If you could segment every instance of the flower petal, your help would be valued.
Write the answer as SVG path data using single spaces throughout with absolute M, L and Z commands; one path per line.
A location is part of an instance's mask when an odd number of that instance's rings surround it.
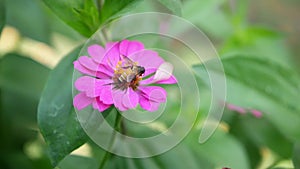
M 120 111 L 124 111 L 128 110 L 128 108 L 124 106 L 122 101 L 123 97 L 125 94 L 125 92 L 120 90 L 113 90 L 113 99 L 115 107 L 117 107 Z
M 153 80 L 156 81 L 160 81 L 169 79 L 172 75 L 173 69 L 173 65 L 167 62 L 164 62 L 164 63 L 160 65 L 154 76 Z
M 109 86 L 104 86 L 101 91 L 100 98 L 101 101 L 106 104 L 112 104 L 114 103 L 113 98 L 111 85 L 107 85 Z
M 80 62 L 78 61 L 74 61 L 73 64 L 74 64 L 74 68 L 83 74 L 89 75 L 92 76 L 96 76 L 96 72 L 86 68 L 87 67 L 82 66 Z
M 263 117 L 262 116 L 262 112 L 261 112 L 257 110 L 253 109 L 252 111 L 251 109 L 251 113 L 257 118 Z
M 110 42 L 108 43 L 107 43 L 105 48 L 106 52 L 104 58 L 104 60 L 103 61 L 113 69 L 115 68 L 118 62 L 119 61 L 120 61 L 119 43 L 120 42 Z
M 156 84 L 176 84 L 178 82 L 175 76 L 173 74 L 169 79 L 157 81 L 154 81 L 154 76 L 150 77 L 150 78 L 140 81 L 140 85 L 146 85 L 155 83 Z
M 96 98 L 93 102 L 93 108 L 99 110 L 101 112 L 105 111 L 107 109 L 112 105 L 110 104 L 105 104 L 100 100 L 98 99 L 100 98 Z
M 232 111 L 235 111 L 239 113 L 244 114 L 247 112 L 246 109 L 243 108 L 239 106 L 232 104 L 227 104 L 227 108 Z
M 131 41 L 124 39 L 126 40 L 121 41 L 120 44 L 120 54 L 126 56 L 128 56 L 132 54 L 142 50 L 144 49 L 144 45 L 141 42 L 137 41 Z
M 103 64 L 99 64 L 98 69 L 98 71 L 102 73 L 108 75 L 106 76 L 112 77 L 114 74 L 114 70 L 108 65 Z
M 91 77 L 87 76 L 83 76 L 79 78 L 75 81 L 75 88 L 80 91 L 83 92 L 85 92 L 88 97 L 95 97 L 100 96 L 101 92 L 101 91 L 105 85 L 109 84 L 112 82 L 109 80 L 104 80 L 98 79 Z
M 142 96 L 139 98 L 139 103 L 142 108 L 146 110 L 151 112 L 155 111 L 159 108 L 160 104 L 161 103 L 154 102 L 149 100 Z
M 95 44 L 90 46 L 89 46 L 87 50 L 89 55 L 90 55 L 95 62 L 100 63 L 102 62 L 104 56 L 105 50 L 102 46 Z
M 174 84 L 178 83 L 178 82 L 175 76 L 173 75 L 168 79 L 157 81 L 154 83 L 158 84 Z
M 164 102 L 166 101 L 167 93 L 164 88 L 157 86 L 142 86 L 139 88 L 142 93 L 142 94 L 146 99 L 156 102 Z
M 139 65 L 144 67 L 146 70 L 149 69 L 157 69 L 163 62 L 164 64 L 164 60 L 159 56 L 157 52 L 149 50 L 144 50 L 127 56 L 133 61 L 138 62 Z
M 97 71 L 99 68 L 99 64 L 95 62 L 89 57 L 85 56 L 82 56 L 78 58 L 78 60 L 80 63 L 82 65 L 88 69 L 92 70 L 93 71 Z
M 94 99 L 93 98 L 87 97 L 85 93 L 80 93 L 78 94 L 74 97 L 73 102 L 74 107 L 78 109 L 79 110 L 81 110 L 86 107 L 92 103 Z
M 123 96 L 122 101 L 123 105 L 129 109 L 133 109 L 134 108 L 138 105 L 139 99 L 139 98 L 138 94 L 134 91 L 133 90 L 132 88 L 128 88 L 128 89 L 124 95 Z

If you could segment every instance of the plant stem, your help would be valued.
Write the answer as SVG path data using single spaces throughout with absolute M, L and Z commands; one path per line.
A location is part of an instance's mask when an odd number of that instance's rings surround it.
M 109 144 L 108 150 L 106 151 L 104 156 L 99 167 L 99 169 L 104 169 L 102 168 L 106 165 L 105 164 L 110 157 L 111 157 L 112 153 L 110 153 L 111 150 L 115 142 L 116 134 L 119 130 L 120 130 L 121 126 L 120 124 L 122 120 L 122 116 L 117 110 L 116 113 L 116 117 L 114 126 L 114 130 L 111 137 Z
M 98 0 L 96 1 L 99 14 L 100 15 L 101 14 L 102 4 L 103 3 L 102 0 Z

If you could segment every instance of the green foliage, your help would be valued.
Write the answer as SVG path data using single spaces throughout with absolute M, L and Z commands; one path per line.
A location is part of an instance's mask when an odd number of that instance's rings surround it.
M 103 6 L 100 11 L 100 15 L 101 17 L 100 19 L 102 24 L 106 22 L 121 16 L 125 14 L 130 12 L 141 0 L 108 0 L 110 1 L 105 1 Z
M 6 10 L 5 5 L 5 1 L 3 0 L 1 1 L 0 2 L 0 36 L 1 34 L 1 33 L 6 21 L 6 15 L 5 14 Z
M 293 161 L 295 168 L 295 169 L 299 169 L 300 167 L 300 148 L 299 141 L 297 144 L 296 142 L 294 146 L 293 157 Z
M 300 121 L 300 116 L 298 113 L 300 108 L 296 102 L 299 100 L 299 90 L 300 79 L 298 75 L 293 71 L 267 59 L 262 58 L 235 56 L 222 58 L 222 62 L 224 66 L 227 82 L 227 102 L 242 106 L 248 108 L 254 108 L 262 111 L 267 118 L 288 138 L 295 141 L 300 140 L 300 134 L 298 131 L 300 124 L 298 123 L 289 123 L 292 121 Z M 196 72 L 199 77 L 206 77 L 206 73 L 203 65 L 198 65 L 194 67 Z M 243 99 L 240 99 L 242 93 L 246 93 L 243 97 Z M 205 81 L 209 83 L 208 79 L 204 79 Z M 218 74 L 223 72 L 214 72 Z
M 99 24 L 99 17 L 97 8 L 92 0 L 43 0 L 44 3 L 59 17 L 66 23 L 77 31 L 81 34 L 87 37 L 91 36 L 96 30 L 98 28 Z
M 250 168 L 248 158 L 244 148 L 240 142 L 235 138 L 223 131 L 218 129 L 206 143 L 200 144 L 198 142 L 198 133 L 200 132 L 191 133 L 188 137 L 189 142 L 188 145 L 191 146 L 191 150 L 195 152 L 195 157 L 200 156 L 197 158 L 203 158 L 214 165 L 215 166 L 210 168 L 221 168 L 225 167 L 234 168 L 241 168 L 246 169 Z
M 257 119 L 251 115 L 245 116 L 239 116 L 235 115 L 233 118 L 227 121 L 231 125 L 230 133 L 237 137 L 246 149 L 252 164 L 251 168 L 257 168 L 259 163 L 263 159 L 259 152 L 261 148 L 266 147 L 270 148 L 279 158 L 289 158 L 292 153 L 292 142 L 285 137 L 276 127 L 275 125 L 271 123 L 268 119 L 264 118 Z
M 97 163 L 96 159 L 94 159 L 86 157 L 75 155 L 68 155 L 58 166 L 59 168 L 66 169 L 97 169 Z
M 20 168 L 20 166 L 25 169 L 32 169 L 34 166 L 47 169 L 50 168 L 50 163 L 48 159 L 45 155 L 34 159 L 29 158 L 23 151 L 26 144 L 38 135 L 36 124 L 37 106 L 42 89 L 45 84 L 50 70 L 42 65 L 26 57 L 15 54 L 7 54 L 0 59 L 0 138 L 1 136 L 0 145 L 1 152 L 0 159 L 1 157 L 0 164 L 1 168 Z
M 39 127 L 44 138 L 49 147 L 49 153 L 53 166 L 56 166 L 60 160 L 61 160 L 71 152 L 80 146 L 87 141 L 87 137 L 85 133 L 81 127 L 77 119 L 76 114 L 72 105 L 72 76 L 74 68 L 73 67 L 73 61 L 76 59 L 81 48 L 79 47 L 65 57 L 55 69 L 51 73 L 45 88 L 42 94 L 38 108 L 38 121 Z
M 86 37 L 90 37 L 99 27 L 108 21 L 121 16 L 128 12 L 135 7 L 136 3 L 141 0 L 113 0 L 105 1 L 104 4 L 97 7 L 93 0 L 43 0 L 44 3 L 59 17 L 66 23 L 80 33 Z
M 40 1 L 32 0 L 21 0 L 23 1 L 15 0 L 6 0 L 6 4 L 7 10 L 6 8 L 7 16 L 7 24 L 8 24 L 17 28 L 23 35 L 31 38 L 36 40 L 48 43 L 50 42 L 50 37 L 49 20 L 48 20 L 46 12 L 44 11 L 42 7 L 42 3 Z
M 175 14 L 179 16 L 183 15 L 182 14 L 181 8 L 182 4 L 181 6 L 181 1 L 179 0 L 157 0 L 166 7 Z

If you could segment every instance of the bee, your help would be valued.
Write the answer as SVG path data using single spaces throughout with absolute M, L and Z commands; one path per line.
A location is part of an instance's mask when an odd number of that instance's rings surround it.
M 120 61 L 117 66 L 115 72 L 115 77 L 114 75 L 113 80 L 114 88 L 116 89 L 125 90 L 129 88 L 130 87 L 134 90 L 136 90 L 139 85 L 139 82 L 142 78 L 142 76 L 145 72 L 145 68 L 141 66 L 138 66 L 136 62 L 134 62 L 127 57 L 125 57 L 123 58 L 124 62 Z

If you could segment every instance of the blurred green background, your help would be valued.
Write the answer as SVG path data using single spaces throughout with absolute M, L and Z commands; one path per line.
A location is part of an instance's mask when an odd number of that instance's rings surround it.
M 0 27 L 2 31 L 0 41 L 0 151 L 0 169 L 43 169 L 52 168 L 51 163 L 47 155 L 46 145 L 37 125 L 37 108 L 40 96 L 50 72 L 64 56 L 87 39 L 64 23 L 40 0 L 0 0 Z M 264 1 L 254 0 L 182 0 L 182 17 L 190 21 L 202 30 L 210 39 L 216 47 L 221 56 L 226 55 L 239 54 L 254 55 L 270 59 L 279 64 L 290 68 L 299 73 L 300 57 L 300 0 L 268 0 Z M 214 168 L 220 168 L 224 158 L 235 152 L 230 147 L 221 147 L 222 142 L 228 142 L 239 146 L 232 146 L 243 150 L 237 152 L 243 152 L 248 162 L 248 168 L 300 168 L 300 144 L 288 138 L 279 130 L 277 125 L 264 118 L 257 119 L 249 114 L 242 115 L 226 110 L 220 128 L 222 132 L 218 133 L 206 147 L 208 151 L 203 150 L 194 152 L 197 163 Z M 172 13 L 168 9 L 157 1 L 142 1 L 130 12 L 156 11 Z M 91 147 L 85 145 L 74 152 L 74 156 L 68 156 L 82 162 L 75 155 L 84 156 L 90 152 Z M 64 161 L 59 168 L 93 168 L 88 165 L 76 166 Z M 282 123 L 300 123 L 297 118 L 292 122 L 286 121 Z M 193 146 L 191 142 L 187 138 L 187 144 Z M 165 160 L 173 159 L 166 156 Z M 115 161 L 121 161 L 118 156 Z M 294 165 L 291 159 L 294 158 Z M 193 138 L 197 141 L 197 137 Z

